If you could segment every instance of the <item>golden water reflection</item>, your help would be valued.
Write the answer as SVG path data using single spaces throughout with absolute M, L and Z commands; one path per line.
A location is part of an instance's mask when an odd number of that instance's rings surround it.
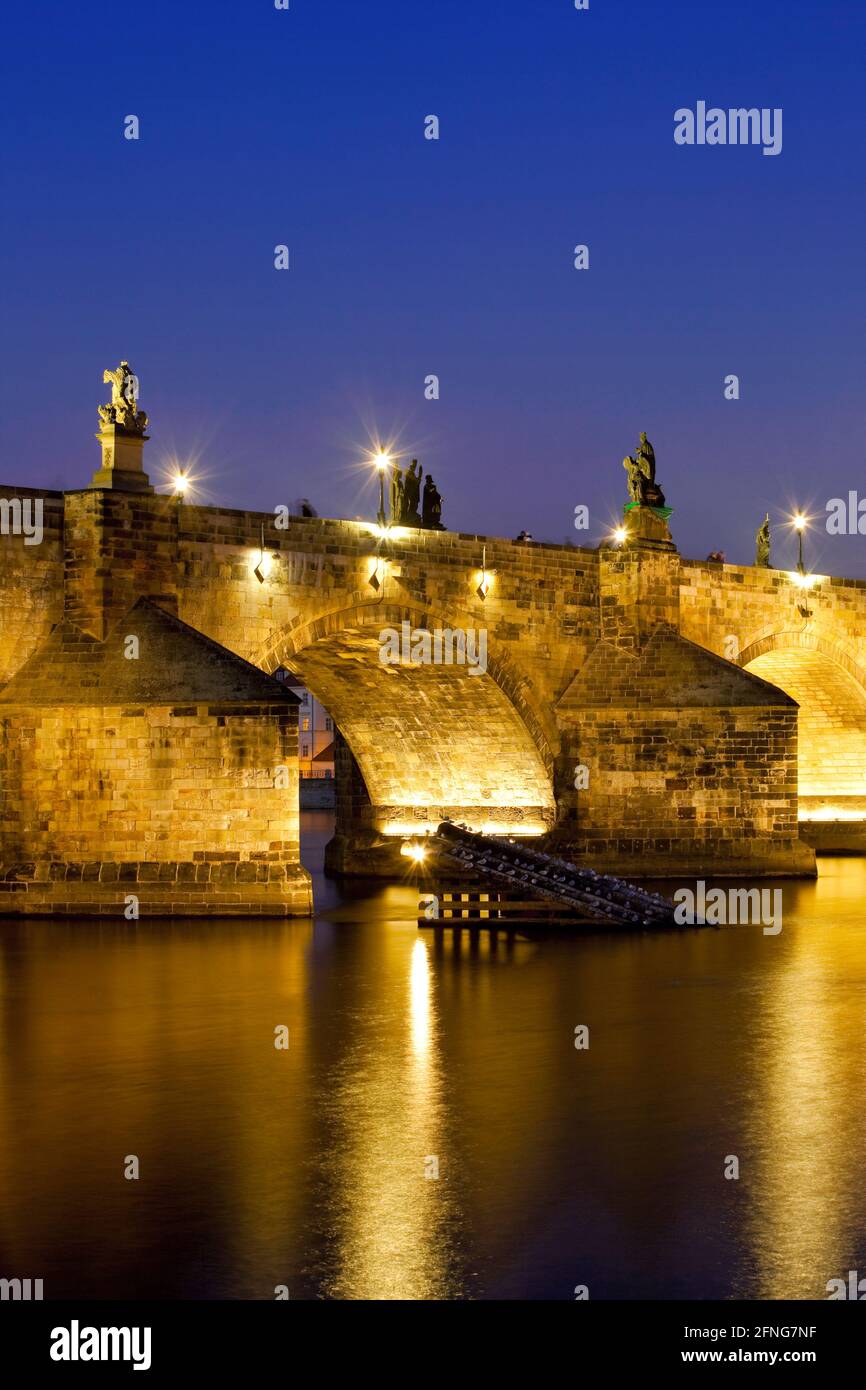
M 754 1172 L 746 1176 L 751 1199 L 745 1231 L 753 1258 L 749 1294 L 763 1298 L 826 1297 L 827 1280 L 845 1274 L 857 1256 L 856 1233 L 863 1220 L 864 1160 L 862 1117 L 866 1111 L 866 918 L 863 908 L 863 863 L 850 860 L 824 861 L 824 875 L 811 893 L 801 895 L 810 910 L 788 914 L 777 965 L 760 992 L 760 1048 L 752 1063 L 753 1098 L 749 1113 L 749 1140 L 754 1153 Z
M 417 929 L 415 888 L 321 889 L 316 923 L 0 923 L 0 1273 L 45 1278 L 47 1296 L 272 1298 L 277 1284 L 288 1284 L 292 1298 L 571 1298 L 575 1283 L 588 1283 L 592 1297 L 824 1297 L 827 1280 L 866 1267 L 866 919 L 866 860 L 825 860 L 819 883 L 784 883 L 784 931 L 765 938 L 759 928 L 521 939 Z M 123 1180 L 124 1157 L 140 1158 L 140 1181 Z M 725 1159 L 740 1158 L 740 1180 L 724 1180 Z M 590 1028 L 589 1050 L 573 1048 L 578 1024 Z M 289 1027 L 289 1051 L 273 1047 L 279 1025 Z

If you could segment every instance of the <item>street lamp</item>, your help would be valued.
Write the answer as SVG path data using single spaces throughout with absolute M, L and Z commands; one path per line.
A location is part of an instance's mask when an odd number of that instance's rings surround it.
M 383 530 L 386 525 L 384 486 L 385 473 L 390 468 L 391 460 L 389 455 L 380 450 L 375 456 L 373 460 L 379 474 L 379 501 L 378 524 Z
M 803 547 L 803 534 L 807 524 L 807 518 L 798 512 L 794 517 L 792 523 L 798 534 L 798 562 L 797 569 L 800 576 L 805 575 L 805 571 Z

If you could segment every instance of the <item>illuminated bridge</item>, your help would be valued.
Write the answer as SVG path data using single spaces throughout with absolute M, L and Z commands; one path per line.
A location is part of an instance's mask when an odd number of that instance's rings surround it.
M 4 487 L 0 555 L 1 851 L 8 910 L 90 910 L 118 902 L 117 864 L 153 911 L 301 911 L 309 908 L 309 880 L 298 864 L 296 717 L 278 683 L 255 674 L 289 668 L 328 707 L 337 724 L 337 832 L 328 853 L 331 867 L 354 872 L 393 871 L 402 838 L 450 819 L 481 831 L 531 837 L 560 856 L 618 874 L 807 874 L 814 871 L 814 847 L 866 850 L 866 582 L 815 576 L 807 588 L 788 572 L 688 560 L 673 547 L 639 539 L 587 549 L 409 528 L 388 530 L 355 521 L 289 518 L 203 506 L 125 486 L 101 471 L 94 486 L 66 493 Z M 424 655 L 422 636 L 459 632 L 484 641 L 483 661 L 382 660 L 384 635 L 406 633 Z M 43 534 L 37 545 L 15 531 L 15 508 L 42 502 Z M 141 626 L 147 639 L 135 659 L 122 646 Z

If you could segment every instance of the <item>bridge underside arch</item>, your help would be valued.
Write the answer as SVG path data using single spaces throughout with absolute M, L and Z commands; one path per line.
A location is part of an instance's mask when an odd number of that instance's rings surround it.
M 380 659 L 380 631 L 387 626 L 400 633 L 401 610 L 349 615 L 345 626 L 339 617 L 304 632 L 288 634 L 272 642 L 262 663 L 271 671 L 281 664 L 293 672 L 327 708 L 355 759 L 369 797 L 368 828 L 379 835 L 399 836 L 434 828 L 447 817 L 491 833 L 542 834 L 554 824 L 555 808 L 551 777 L 540 750 L 521 713 L 488 669 L 474 672 L 468 664 L 384 664 Z
M 805 646 L 802 634 L 781 635 L 761 643 L 743 654 L 740 662 L 746 669 L 784 690 L 799 703 L 798 730 L 799 813 L 801 821 L 866 821 L 866 688 L 850 658 L 814 638 Z

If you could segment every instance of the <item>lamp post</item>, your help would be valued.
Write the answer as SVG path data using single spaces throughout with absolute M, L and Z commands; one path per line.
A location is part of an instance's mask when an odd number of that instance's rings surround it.
M 794 518 L 792 523 L 798 534 L 798 560 L 797 569 L 800 576 L 805 576 L 805 571 L 803 547 L 803 534 L 807 524 L 807 520 L 801 513 L 797 513 Z
M 378 523 L 383 530 L 387 523 L 385 508 L 384 483 L 385 475 L 391 464 L 391 459 L 389 455 L 381 451 L 375 455 L 374 462 L 379 474 L 379 500 Z

